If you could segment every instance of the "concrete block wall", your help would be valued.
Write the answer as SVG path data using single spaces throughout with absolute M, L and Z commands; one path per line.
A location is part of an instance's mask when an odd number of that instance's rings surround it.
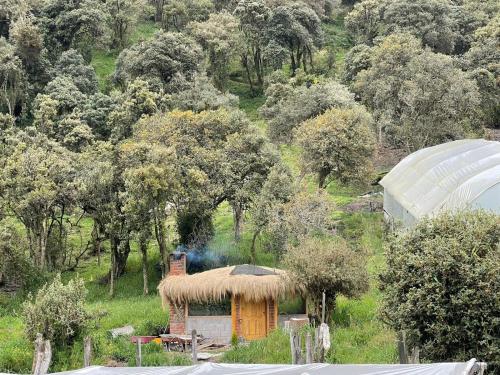
M 186 329 L 188 333 L 195 329 L 198 334 L 211 339 L 220 344 L 228 344 L 231 342 L 232 330 L 232 318 L 229 314 L 228 316 L 188 316 L 186 322 Z

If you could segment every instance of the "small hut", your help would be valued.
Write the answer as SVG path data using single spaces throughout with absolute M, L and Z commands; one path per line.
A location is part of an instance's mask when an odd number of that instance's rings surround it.
M 189 334 L 194 328 L 200 334 L 220 343 L 229 343 L 233 335 L 246 340 L 253 340 L 262 338 L 278 326 L 278 298 L 294 295 L 297 289 L 289 280 L 285 271 L 272 268 L 250 265 L 241 265 L 218 268 L 190 275 L 186 274 L 186 253 L 175 253 L 170 255 L 170 273 L 161 282 L 158 288 L 164 307 L 168 306 L 170 314 L 170 333 L 180 335 Z M 300 317 L 306 317 L 303 313 Z

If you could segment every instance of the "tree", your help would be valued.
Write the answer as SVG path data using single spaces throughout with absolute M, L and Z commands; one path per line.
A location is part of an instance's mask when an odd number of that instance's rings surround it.
M 364 43 L 362 44 L 372 45 L 374 39 L 381 33 L 383 12 L 383 7 L 386 2 L 377 0 L 363 0 L 355 4 L 353 8 L 348 14 L 345 19 L 345 24 L 347 29 L 355 38 L 358 44 Z
M 203 111 L 199 113 L 174 111 L 145 118 L 138 123 L 134 132 L 134 139 L 169 148 L 176 156 L 176 165 L 181 171 L 179 181 L 181 187 L 175 201 L 175 208 L 177 212 L 177 225 L 180 241 L 183 245 L 196 246 L 205 245 L 212 234 L 212 225 L 211 218 L 214 211 L 225 200 L 243 203 L 244 195 L 240 195 L 252 186 L 259 186 L 276 156 L 266 141 L 254 129 L 244 114 L 240 110 L 222 108 L 214 111 Z
M 23 109 L 25 103 L 27 84 L 26 75 L 19 57 L 15 55 L 15 47 L 11 45 L 2 37 L 0 37 L 0 110 L 5 109 L 10 115 L 19 116 Z
M 234 237 L 236 241 L 240 241 L 245 210 L 246 211 L 253 205 L 261 191 L 263 185 L 272 168 L 279 160 L 279 155 L 276 149 L 272 147 L 263 135 L 259 135 L 258 130 L 250 127 L 244 131 L 233 134 L 228 137 L 224 150 L 226 156 L 225 160 L 229 161 L 224 169 L 226 199 L 231 205 L 233 209 Z
M 288 246 L 296 246 L 305 239 L 312 236 L 328 236 L 334 229 L 334 223 L 331 216 L 334 211 L 335 207 L 331 199 L 325 191 L 321 189 L 312 193 L 307 191 L 303 187 L 289 196 L 287 200 L 274 205 L 274 209 L 268 212 L 267 224 L 264 230 L 265 234 L 263 243 L 263 247 L 267 250 L 281 257 L 286 251 Z
M 3 166 L 0 172 L 0 196 L 2 203 L 25 227 L 30 251 L 30 256 L 38 269 L 43 271 L 53 268 L 55 261 L 48 252 L 48 239 L 56 229 L 56 225 L 66 213 L 70 211 L 74 192 L 73 180 L 74 172 L 71 154 L 64 148 L 40 134 L 30 132 L 28 133 L 20 132 L 17 136 L 11 139 L 2 162 Z
M 44 91 L 48 97 L 57 102 L 57 115 L 62 116 L 69 114 L 84 104 L 87 98 L 86 95 L 81 92 L 70 77 L 66 76 L 58 76 L 48 83 Z
M 221 108 L 225 108 L 238 107 L 239 98 L 231 93 L 223 93 L 216 88 L 205 75 L 197 75 L 190 87 L 185 90 L 169 95 L 167 101 L 167 108 L 183 110 L 181 111 L 191 110 L 194 112 L 199 112 L 207 110 L 215 110 Z
M 151 85 L 141 79 L 137 79 L 128 85 L 126 90 L 119 99 L 119 104 L 115 106 L 113 110 L 107 115 L 107 126 L 111 133 L 111 140 L 116 143 L 132 135 L 132 129 L 134 125 L 141 117 L 155 114 L 161 107 L 161 102 L 162 98 L 161 93 L 159 94 L 151 90 Z
M 135 44 L 121 52 L 118 59 L 114 78 L 116 82 L 125 86 L 137 78 L 149 82 L 154 87 L 163 89 L 166 93 L 170 93 L 186 89 L 188 85 L 201 70 L 200 63 L 203 57 L 201 48 L 189 37 L 180 33 L 171 33 L 160 31 L 150 40 Z
M 109 16 L 107 21 L 111 32 L 111 47 L 114 48 L 121 49 L 125 48 L 129 38 L 141 16 L 144 14 L 144 11 L 148 6 L 145 0 L 106 0 L 106 6 Z
M 239 22 L 237 18 L 226 12 L 211 14 L 206 22 L 191 22 L 188 26 L 189 31 L 207 52 L 208 56 L 209 66 L 208 73 L 211 75 L 215 85 L 218 89 L 224 92 L 227 90 L 227 85 L 229 77 L 229 69 L 232 58 L 240 54 L 241 44 L 241 37 L 239 29 Z
M 292 175 L 289 169 L 281 163 L 278 163 L 271 168 L 267 177 L 257 198 L 251 208 L 250 223 L 252 234 L 251 252 L 252 260 L 255 264 L 256 258 L 256 241 L 261 233 L 268 229 L 276 212 L 281 209 L 284 203 L 289 201 L 294 192 Z
M 332 109 L 317 117 L 303 123 L 296 131 L 297 143 L 302 147 L 301 160 L 302 169 L 306 172 L 312 172 L 317 175 L 319 188 L 325 188 L 332 179 L 337 179 L 344 183 L 369 179 L 371 167 L 371 162 L 375 148 L 375 138 L 373 132 L 371 115 L 362 107 L 357 106 L 349 109 Z
M 352 84 L 355 80 L 357 74 L 363 70 L 370 68 L 371 64 L 371 58 L 372 52 L 370 47 L 365 44 L 358 44 L 349 50 L 346 54 L 344 62 L 343 82 L 347 84 Z
M 95 94 L 98 90 L 98 83 L 96 74 L 93 67 L 86 64 L 81 54 L 77 50 L 71 49 L 62 53 L 55 65 L 55 77 L 61 77 L 61 76 L 70 78 L 71 80 L 81 93 L 88 95 Z
M 21 17 L 10 25 L 9 39 L 12 41 L 16 48 L 16 53 L 22 60 L 25 66 L 29 66 L 38 59 L 43 48 L 43 35 L 40 29 L 36 23 L 35 19 L 32 15 L 28 14 Z
M 419 41 L 408 34 L 394 34 L 384 39 L 381 44 L 373 48 L 371 67 L 358 73 L 353 89 L 359 94 L 362 100 L 372 111 L 377 125 L 379 142 L 385 134 L 392 144 L 412 151 L 432 145 L 481 133 L 481 126 L 478 122 L 479 94 L 476 84 L 467 77 L 466 73 L 454 67 L 453 61 L 449 56 L 421 50 Z
M 83 280 L 79 278 L 72 279 L 65 286 L 62 282 L 59 273 L 50 284 L 46 284 L 39 289 L 35 297 L 30 294 L 22 307 L 22 316 L 25 323 L 25 330 L 26 336 L 33 341 L 38 333 L 42 334 L 45 340 L 49 340 L 54 344 L 58 346 L 63 346 L 70 343 L 86 328 L 92 317 L 85 307 L 85 300 L 87 292 Z
M 356 38 L 358 42 L 372 45 L 377 37 L 389 35 L 393 33 L 409 33 L 421 40 L 423 44 L 432 48 L 435 52 L 448 53 L 453 52 L 457 36 L 455 31 L 457 27 L 456 21 L 452 16 L 452 1 L 428 0 L 402 0 L 388 1 L 364 0 L 355 5 L 353 9 L 346 18 L 346 27 Z
M 453 52 L 456 38 L 454 21 L 452 17 L 451 1 L 435 0 L 399 0 L 387 2 L 384 12 L 383 22 L 385 29 L 385 35 L 396 32 L 407 32 L 422 40 L 423 44 L 430 47 L 434 51 L 449 54 Z
M 201 22 L 206 21 L 213 10 L 214 6 L 212 0 L 172 0 L 162 6 L 163 11 L 162 18 L 162 26 L 167 31 L 174 29 L 178 32 L 182 31 L 190 22 L 194 21 Z
M 267 99 L 265 104 L 260 108 L 260 112 L 263 117 L 269 121 L 268 135 L 273 142 L 291 142 L 293 135 L 293 131 L 301 122 L 319 115 L 331 108 L 338 108 L 351 107 L 355 105 L 354 96 L 347 88 L 333 80 L 327 80 L 321 83 L 310 85 L 301 85 L 294 87 L 288 84 L 278 83 L 270 85 L 266 92 Z
M 495 361 L 499 356 L 500 341 L 497 333 L 500 328 L 498 314 L 500 303 L 497 292 L 500 287 L 500 269 L 498 260 L 500 255 L 500 220 L 498 216 L 483 212 L 457 212 L 442 214 L 434 218 L 423 219 L 411 230 L 395 234 L 390 240 L 387 247 L 387 266 L 381 277 L 381 285 L 384 295 L 381 315 L 384 321 L 397 331 L 405 330 L 409 346 L 419 346 L 421 358 L 430 361 L 465 361 L 473 356 L 481 361 Z
M 44 43 L 53 57 L 58 56 L 61 52 L 72 48 L 76 49 L 90 61 L 91 50 L 93 46 L 101 41 L 106 33 L 106 24 L 105 19 L 107 14 L 103 2 L 96 0 L 78 0 L 69 2 L 65 0 L 52 0 L 43 3 L 39 12 L 39 20 L 43 30 L 45 39 Z
M 167 272 L 168 262 L 167 257 L 165 221 L 171 212 L 166 208 L 173 205 L 180 189 L 179 182 L 179 171 L 175 158 L 171 150 L 160 145 L 153 146 L 144 142 L 127 142 L 121 146 L 121 151 L 125 160 L 124 180 L 126 197 L 124 209 L 131 217 L 132 229 L 138 239 L 143 261 L 144 294 L 148 294 L 147 257 L 147 246 L 151 236 L 151 229 L 153 226 L 160 253 L 160 257 L 163 277 Z
M 304 288 L 307 294 L 311 308 L 317 317 L 321 317 L 322 293 L 326 294 L 326 317 L 328 323 L 331 319 L 331 315 L 335 309 L 336 299 L 339 294 L 348 297 L 358 297 L 368 289 L 368 275 L 366 269 L 366 264 L 362 254 L 356 252 L 351 249 L 346 241 L 336 236 L 330 240 L 310 238 L 304 240 L 297 246 L 290 246 L 285 254 L 283 261 L 294 283 Z
M 271 12 L 264 0 L 240 0 L 233 13 L 238 17 L 240 24 L 240 29 L 243 35 L 244 43 L 244 47 L 241 54 L 241 62 L 246 71 L 247 79 L 252 90 L 254 90 L 254 85 L 252 77 L 253 72 L 256 76 L 258 86 L 262 86 L 264 81 L 264 72 L 263 49 L 265 45 L 265 37 Z
M 481 105 L 482 119 L 486 126 L 494 127 L 498 127 L 500 123 L 500 94 L 498 89 L 498 85 L 500 73 L 498 66 L 498 61 L 500 58 L 500 53 L 497 48 L 499 37 L 497 29 L 500 25 L 500 15 L 490 21 L 486 26 L 477 29 L 471 47 L 463 57 L 462 63 L 463 67 L 469 71 L 469 76 L 477 83 L 481 97 Z
M 267 49 L 266 54 L 271 60 L 276 56 L 284 55 L 284 50 L 290 59 L 292 76 L 294 76 L 297 69 L 301 67 L 307 73 L 308 66 L 313 67 L 313 51 L 322 44 L 323 36 L 320 19 L 312 9 L 303 3 L 297 2 L 289 4 L 281 5 L 273 9 L 269 22 L 267 33 Z
M 116 279 L 124 273 L 128 257 L 130 253 L 131 223 L 130 216 L 126 214 L 124 208 L 125 202 L 123 172 L 124 167 L 118 147 L 107 142 L 97 142 L 90 147 L 87 147 L 78 157 L 78 166 L 75 180 L 77 195 L 77 201 L 81 208 L 92 218 L 100 233 L 104 233 L 110 242 L 111 265 L 108 276 L 110 297 L 114 295 Z

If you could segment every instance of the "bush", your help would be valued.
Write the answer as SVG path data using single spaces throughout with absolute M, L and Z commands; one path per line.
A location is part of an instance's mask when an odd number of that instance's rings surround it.
M 60 275 L 57 275 L 52 283 L 44 285 L 37 293 L 35 298 L 30 294 L 27 299 L 23 304 L 22 316 L 26 325 L 25 330 L 27 336 L 30 340 L 34 340 L 37 333 L 41 333 L 44 338 L 59 346 L 69 343 L 84 329 L 90 320 L 90 316 L 85 309 L 84 305 L 87 292 L 82 279 L 76 278 L 69 281 L 67 285 L 62 284 Z
M 464 212 L 455 214 L 445 213 L 435 218 L 422 220 L 410 231 L 398 234 L 390 239 L 387 250 L 387 269 L 381 277 L 383 291 L 385 292 L 381 315 L 385 322 L 398 331 L 406 331 L 410 346 L 420 346 L 422 359 L 434 361 L 464 361 L 474 357 L 484 361 L 498 361 L 500 357 L 500 301 L 498 293 L 500 289 L 500 217 L 482 212 Z
M 290 247 L 284 257 L 284 265 L 290 272 L 291 277 L 296 284 L 302 286 L 307 293 L 312 308 L 318 317 L 321 316 L 322 294 L 325 290 L 326 298 L 326 318 L 329 319 L 334 309 L 337 295 L 341 294 L 347 297 L 357 297 L 368 289 L 368 275 L 366 269 L 366 263 L 361 254 L 352 250 L 346 241 L 339 237 L 329 241 L 312 238 L 305 239 L 296 247 Z

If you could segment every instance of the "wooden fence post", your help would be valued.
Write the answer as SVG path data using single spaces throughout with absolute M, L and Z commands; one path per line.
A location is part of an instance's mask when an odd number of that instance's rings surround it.
M 92 349 L 91 346 L 91 338 L 88 336 L 87 335 L 84 339 L 84 367 L 89 367 L 91 364 Z
M 406 335 L 404 331 L 400 333 L 400 336 L 397 343 L 398 345 L 399 360 L 400 364 L 408 364 L 408 353 L 406 345 Z
M 50 340 L 43 340 L 43 336 L 37 333 L 35 343 L 35 349 L 32 368 L 33 375 L 43 375 L 47 374 L 50 365 L 52 354 Z
M 137 342 L 136 361 L 136 366 L 141 367 L 142 365 L 142 347 L 141 349 L 142 342 L 142 338 L 139 336 L 137 336 Z
M 292 364 L 296 364 L 297 361 L 296 358 L 295 342 L 293 329 L 291 330 L 290 331 L 290 346 L 292 358 Z
M 309 364 L 313 363 L 312 348 L 312 343 L 311 334 L 308 332 L 306 336 L 306 363 Z
M 198 363 L 197 362 L 197 334 L 196 330 L 192 330 L 191 339 L 192 339 L 191 343 L 192 351 L 192 359 L 194 364 Z

